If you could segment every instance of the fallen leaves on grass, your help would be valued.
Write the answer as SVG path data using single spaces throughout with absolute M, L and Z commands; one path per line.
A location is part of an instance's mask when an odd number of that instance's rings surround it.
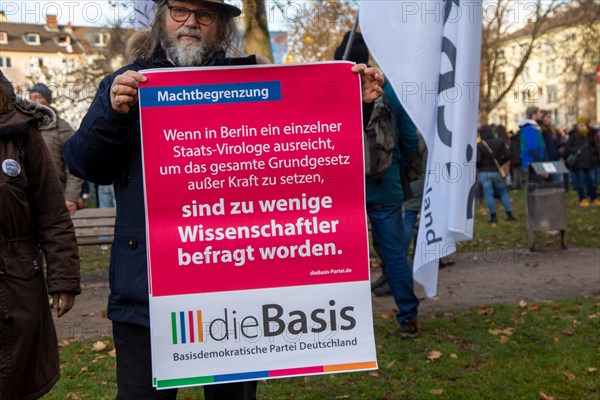
M 528 306 L 528 302 L 524 300 L 520 300 L 519 303 L 519 307 L 522 308 L 526 308 Z
M 93 344 L 92 349 L 93 351 L 97 352 L 105 350 L 108 346 L 105 342 L 99 341 L 97 341 Z
M 478 311 L 479 314 L 482 315 L 490 315 L 494 314 L 495 311 L 494 308 L 481 305 L 480 304 Z
M 431 361 L 434 361 L 441 358 L 442 354 L 441 352 L 436 350 L 432 350 L 429 354 L 427 358 Z
M 540 395 L 540 400 L 555 400 L 555 398 L 548 395 L 541 391 L 540 390 L 539 397 Z
M 440 395 L 444 393 L 444 389 L 432 389 L 430 392 L 431 394 L 436 395 Z
M 575 334 L 575 329 L 573 328 L 564 328 L 563 330 L 562 328 L 560 332 L 566 335 L 571 336 Z
M 508 328 L 504 329 L 492 329 L 488 330 L 489 333 L 493 335 L 501 335 L 510 336 L 514 333 L 514 329 L 512 328 Z
M 573 374 L 569 372 L 564 372 L 565 377 L 566 375 L 567 380 L 572 381 L 574 381 L 576 379 L 574 374 Z

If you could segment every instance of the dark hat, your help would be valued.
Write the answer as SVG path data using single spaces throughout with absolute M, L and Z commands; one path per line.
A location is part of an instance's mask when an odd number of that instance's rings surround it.
M 205 3 L 207 6 L 211 6 L 216 8 L 227 15 L 232 17 L 236 17 L 241 14 L 241 10 L 233 5 L 228 4 L 223 0 L 196 0 L 201 3 Z M 154 0 L 155 3 L 162 0 Z
M 30 93 L 34 92 L 38 93 L 43 97 L 44 97 L 49 104 L 52 103 L 52 92 L 45 84 L 39 83 L 30 88 Z
M 369 56 L 369 51 L 363 38 L 361 32 L 355 32 L 354 40 L 347 60 L 359 63 L 368 64 Z M 334 55 L 334 60 L 342 60 L 349 40 L 350 35 L 351 31 L 347 31 L 344 36 L 342 42 L 336 49 Z

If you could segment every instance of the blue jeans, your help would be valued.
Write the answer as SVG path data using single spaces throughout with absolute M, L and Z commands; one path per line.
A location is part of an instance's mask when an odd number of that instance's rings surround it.
M 593 174 L 591 169 L 585 169 L 583 170 L 572 170 L 571 173 L 572 183 L 575 189 L 578 193 L 579 199 L 580 201 L 586 198 L 586 193 L 592 202 L 596 199 L 596 185 L 594 181 Z
M 413 272 L 407 261 L 406 250 L 404 246 L 404 231 L 402 213 L 402 202 L 381 204 L 367 204 L 367 213 L 370 221 L 374 245 L 385 266 L 385 275 L 398 309 L 396 319 L 401 325 L 406 319 L 417 317 L 419 301 L 414 292 Z
M 494 197 L 494 190 L 498 195 L 506 213 L 511 212 L 511 207 L 507 185 L 505 179 L 501 177 L 499 172 L 495 171 L 492 172 L 488 171 L 481 171 L 479 174 L 479 179 L 484 193 L 484 197 L 490 214 L 496 214 L 496 211 Z
M 116 206 L 114 190 L 113 184 L 109 185 L 98 185 L 98 208 L 110 208 Z
M 404 233 L 403 244 L 408 260 L 408 253 L 410 246 L 411 240 L 413 239 L 414 231 L 415 226 L 417 217 L 419 213 L 418 211 L 406 210 L 404 212 L 403 224 L 404 228 Z

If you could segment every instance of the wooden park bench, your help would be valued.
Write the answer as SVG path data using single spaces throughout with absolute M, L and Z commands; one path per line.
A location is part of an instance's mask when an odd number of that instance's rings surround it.
M 114 236 L 115 219 L 116 213 L 115 208 L 85 208 L 78 211 L 71 217 L 75 228 L 77 240 L 80 246 L 91 245 L 101 245 L 112 244 Z

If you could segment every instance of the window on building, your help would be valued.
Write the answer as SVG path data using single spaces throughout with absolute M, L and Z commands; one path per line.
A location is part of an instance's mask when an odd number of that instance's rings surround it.
M 96 33 L 94 39 L 94 45 L 97 47 L 107 47 L 110 41 L 110 34 L 108 33 Z
M 11 57 L 0 57 L 0 67 L 12 68 L 12 61 Z
M 558 101 L 558 91 L 556 86 L 552 85 L 551 85 L 547 87 L 547 102 L 550 103 L 554 103 Z
M 2 31 L 1 33 L 0 31 L 0 44 L 7 44 L 8 42 L 8 37 L 7 32 Z
M 28 44 L 33 45 L 39 45 L 40 43 L 40 38 L 39 34 L 35 33 L 27 33 L 25 36 L 25 40 Z
M 59 45 L 66 46 L 71 43 L 71 39 L 69 35 L 61 35 L 57 37 L 57 41 Z
M 554 60 L 549 60 L 547 64 L 547 76 L 551 78 L 556 77 L 556 65 Z
M 504 72 L 500 72 L 498 75 L 498 83 L 500 86 L 504 86 L 506 78 L 505 74 Z
M 520 47 L 521 55 L 523 55 L 527 52 L 529 48 L 529 44 L 527 43 L 522 43 L 524 44 L 520 44 Z

